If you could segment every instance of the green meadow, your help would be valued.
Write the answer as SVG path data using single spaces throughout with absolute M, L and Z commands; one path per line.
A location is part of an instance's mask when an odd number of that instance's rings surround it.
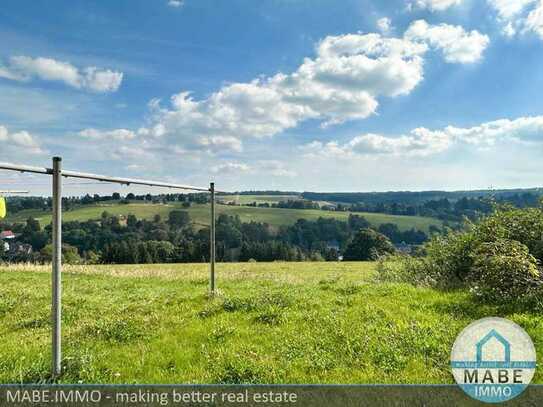
M 121 204 L 117 203 L 104 203 L 80 206 L 63 213 L 63 221 L 83 221 L 91 219 L 100 219 L 102 213 L 106 211 L 113 215 L 125 215 L 132 214 L 139 218 L 151 219 L 158 214 L 165 220 L 171 210 L 187 210 L 195 224 L 201 226 L 209 225 L 210 209 L 209 205 L 194 205 L 187 209 L 182 208 L 180 204 L 162 204 L 140 203 Z M 277 208 L 265 208 L 242 206 L 217 205 L 217 214 L 238 215 L 243 222 L 266 222 L 273 226 L 289 225 L 294 223 L 299 219 L 315 220 L 320 217 L 347 220 L 351 212 L 339 212 L 316 210 L 304 210 Z M 401 231 L 414 228 L 427 232 L 430 225 L 441 226 L 441 222 L 437 219 L 415 216 L 402 216 L 377 213 L 355 213 L 365 217 L 374 227 L 384 223 L 396 223 Z M 24 210 L 8 216 L 7 222 L 23 222 L 30 217 L 38 219 L 43 227 L 51 222 L 51 215 L 49 211 L 33 210 Z
M 268 204 L 277 203 L 283 201 L 289 201 L 298 200 L 302 199 L 300 195 L 241 195 L 219 195 L 218 200 L 225 202 L 234 202 L 237 204 L 248 204 L 256 202 L 257 204 L 268 203 Z
M 543 317 L 539 314 L 474 303 L 467 291 L 444 292 L 402 284 L 382 283 L 376 280 L 375 263 L 275 263 L 219 264 L 217 268 L 219 293 L 213 297 L 208 296 L 208 268 L 207 264 L 111 266 L 66 266 L 63 275 L 63 320 L 64 372 L 60 382 L 72 383 L 453 383 L 448 361 L 451 347 L 458 333 L 473 320 L 488 316 L 504 316 L 523 326 L 534 340 L 540 364 L 543 353 Z M 50 350 L 50 274 L 48 266 L 13 265 L 0 267 L 0 383 L 49 382 Z M 539 369 L 534 381 L 542 384 L 543 376 Z

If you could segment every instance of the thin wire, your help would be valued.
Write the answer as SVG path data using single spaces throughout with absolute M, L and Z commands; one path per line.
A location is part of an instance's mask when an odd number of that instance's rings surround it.
M 0 180 L 0 184 L 4 184 L 4 183 L 12 185 L 31 186 L 49 186 L 52 184 L 48 183 L 33 183 L 19 182 L 21 181 L 15 182 L 9 182 L 11 183 L 5 182 Z M 104 185 L 102 186 L 109 185 L 102 182 L 90 182 L 86 183 L 80 182 L 63 182 L 62 186 L 70 186 L 74 185 L 78 186 L 93 185 Z

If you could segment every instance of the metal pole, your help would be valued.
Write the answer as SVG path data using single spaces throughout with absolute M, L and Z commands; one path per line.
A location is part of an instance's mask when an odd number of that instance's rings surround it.
M 214 182 L 211 182 L 209 191 L 210 191 L 211 210 L 210 231 L 210 288 L 211 294 L 215 294 L 215 256 L 216 258 L 215 237 L 215 186 Z
M 53 205 L 52 230 L 53 253 L 52 260 L 52 376 L 57 377 L 61 375 L 61 278 L 62 256 L 62 188 L 61 163 L 62 159 L 59 157 L 53 157 L 52 187 Z

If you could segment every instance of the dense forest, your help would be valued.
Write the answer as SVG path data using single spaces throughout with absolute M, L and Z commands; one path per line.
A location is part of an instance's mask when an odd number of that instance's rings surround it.
M 510 204 L 518 208 L 537 207 L 543 192 L 538 189 L 531 190 L 478 191 L 456 192 L 441 192 L 437 191 L 417 192 L 362 193 L 305 193 L 301 196 L 310 201 L 325 201 L 333 203 L 333 205 L 323 205 L 320 209 L 337 210 L 347 210 L 353 212 L 371 212 L 397 215 L 433 217 L 448 222 L 460 222 L 465 218 L 472 220 L 477 220 L 493 212 L 497 204 Z
M 445 199 L 454 202 L 463 198 L 493 198 L 499 200 L 507 200 L 527 194 L 535 195 L 537 199 L 543 195 L 543 188 L 531 188 L 529 189 L 518 189 L 496 190 L 492 189 L 484 190 L 458 191 L 425 191 L 415 192 L 409 191 L 387 192 L 349 192 L 343 193 L 339 192 L 327 193 L 305 192 L 301 194 L 304 199 L 318 201 L 325 201 L 349 203 L 365 203 L 369 205 L 375 205 L 381 203 L 389 204 L 396 203 L 410 205 L 417 205 L 422 204 L 428 201 Z
M 104 212 L 100 220 L 63 222 L 63 250 L 66 261 L 76 263 L 80 262 L 95 263 L 136 263 L 203 262 L 208 260 L 209 250 L 209 228 L 196 229 L 187 211 L 176 210 L 169 213 L 168 220 L 156 215 L 153 220 L 137 219 L 133 214 L 126 217 L 114 216 Z M 217 219 L 216 235 L 217 239 L 217 256 L 219 261 L 271 261 L 338 260 L 360 230 L 371 228 L 369 222 L 362 216 L 350 215 L 348 221 L 320 218 L 315 221 L 300 219 L 293 225 L 276 228 L 265 223 L 255 222 L 244 223 L 237 217 L 221 214 Z M 13 231 L 21 244 L 31 246 L 32 250 L 0 253 L 0 258 L 10 261 L 25 261 L 48 262 L 51 258 L 51 226 L 42 227 L 35 219 L 29 218 L 25 224 L 14 224 L 0 223 L 0 228 Z M 419 245 L 429 239 L 426 233 L 416 229 L 401 231 L 393 224 L 382 224 L 374 231 L 393 243 Z

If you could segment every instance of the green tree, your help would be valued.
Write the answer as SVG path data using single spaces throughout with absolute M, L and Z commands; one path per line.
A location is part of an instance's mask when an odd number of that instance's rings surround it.
M 29 217 L 26 222 L 26 227 L 25 229 L 29 232 L 38 232 L 42 229 L 41 228 L 39 221 L 31 217 Z
M 190 217 L 188 212 L 184 211 L 174 210 L 169 213 L 168 222 L 171 228 L 181 228 L 189 224 L 190 222 Z
M 130 213 L 127 217 L 127 226 L 132 228 L 136 226 L 137 224 L 137 219 L 135 215 L 131 214 Z
M 366 228 L 360 230 L 354 237 L 347 247 L 344 254 L 344 260 L 351 261 L 362 261 L 375 260 L 384 255 L 394 253 L 395 251 L 394 247 L 387 237 L 371 229 Z

